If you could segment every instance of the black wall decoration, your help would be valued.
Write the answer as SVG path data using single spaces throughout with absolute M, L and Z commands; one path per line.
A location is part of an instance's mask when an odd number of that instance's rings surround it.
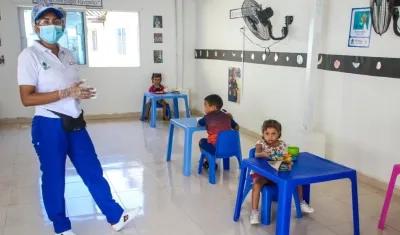
M 318 69 L 339 72 L 373 76 L 395 78 L 400 78 L 400 58 L 371 57 L 361 56 L 338 55 L 320 54 L 318 60 Z M 307 60 L 307 53 L 271 52 L 268 56 L 262 51 L 244 51 L 244 62 L 249 63 L 276 66 L 283 66 L 305 68 Z M 242 50 L 229 50 L 207 49 L 195 49 L 195 59 L 229 61 L 238 62 L 242 62 Z
M 384 77 L 395 78 L 400 78 L 400 58 L 371 57 L 357 56 L 341 55 L 337 55 L 319 54 L 319 61 L 322 57 L 322 63 L 318 64 L 318 69 L 340 72 L 356 74 L 372 76 Z M 334 68 L 335 61 L 339 61 L 341 65 L 337 68 Z
M 261 51 L 245 51 L 243 57 L 244 55 L 244 62 L 248 63 L 268 65 L 285 66 L 306 68 L 307 54 L 305 53 L 290 53 L 282 52 L 284 53 L 272 52 L 268 55 Z M 242 50 L 233 50 L 197 49 L 195 52 L 195 59 L 201 59 L 220 60 L 227 61 L 242 62 Z M 298 62 L 298 57 L 302 58 L 299 64 Z

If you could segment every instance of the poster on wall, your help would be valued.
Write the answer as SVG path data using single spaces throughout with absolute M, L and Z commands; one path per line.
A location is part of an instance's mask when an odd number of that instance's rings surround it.
M 352 47 L 367 48 L 370 46 L 370 40 L 372 29 L 372 24 L 370 8 L 366 7 L 367 8 L 353 8 L 352 11 L 350 25 L 350 29 L 348 41 L 348 47 Z
M 154 50 L 154 63 L 159 64 L 159 63 L 163 63 L 163 51 L 161 50 Z
M 53 4 L 56 5 L 67 5 L 78 6 L 82 6 L 98 8 L 102 8 L 103 6 L 103 0 L 48 0 L 48 2 Z M 36 4 L 39 3 L 43 2 L 43 0 L 32 0 L 32 3 Z
M 163 37 L 162 33 L 154 33 L 154 43 L 163 43 Z
M 241 91 L 240 93 L 241 75 L 241 69 L 237 67 L 229 67 L 228 72 L 228 101 L 235 103 L 240 103 L 240 97 Z
M 153 19 L 153 27 L 156 28 L 163 28 L 163 25 L 162 16 L 154 16 Z

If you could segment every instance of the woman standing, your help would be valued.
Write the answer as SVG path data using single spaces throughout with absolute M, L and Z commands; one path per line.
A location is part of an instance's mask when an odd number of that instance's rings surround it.
M 80 99 L 89 99 L 95 95 L 94 89 L 79 86 L 84 83 L 79 81 L 78 66 L 69 50 L 60 46 L 57 42 L 63 35 L 65 27 L 66 12 L 61 9 L 57 9 L 48 3 L 40 3 L 32 8 L 32 21 L 34 29 L 41 40 L 34 42 L 34 45 L 23 50 L 18 59 L 18 80 L 21 100 L 24 106 L 36 106 L 35 115 L 32 122 L 32 142 L 39 158 L 42 175 L 42 192 L 45 208 L 49 219 L 53 222 L 55 233 L 59 235 L 76 235 L 71 230 L 71 221 L 66 217 L 64 196 L 65 188 L 65 172 L 66 156 L 68 156 L 102 212 L 115 230 L 119 231 L 140 212 L 141 207 L 125 211 L 112 197 L 110 186 L 103 176 L 103 172 L 92 142 L 86 129 L 86 125 L 80 105 Z

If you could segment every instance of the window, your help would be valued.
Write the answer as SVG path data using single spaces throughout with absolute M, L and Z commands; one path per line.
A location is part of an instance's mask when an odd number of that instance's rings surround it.
M 118 54 L 121 55 L 126 55 L 126 42 L 125 37 L 126 39 L 125 32 L 125 28 L 120 28 L 118 29 L 117 30 L 117 42 Z
M 90 31 L 97 31 L 97 51 L 89 50 L 89 67 L 140 67 L 139 38 L 139 14 L 132 12 L 118 12 L 96 11 L 92 10 L 90 11 L 86 11 L 87 23 L 87 29 Z M 94 40 L 88 40 L 88 48 L 93 48 Z
M 84 16 L 83 12 L 76 12 L 68 11 L 66 19 L 66 26 L 63 37 L 59 40 L 59 44 L 64 47 L 69 49 L 73 54 L 76 60 L 79 65 L 86 65 L 85 39 L 84 28 Z M 35 40 L 38 40 L 38 37 L 32 26 L 33 24 L 31 17 L 31 9 L 20 9 L 23 11 L 24 27 L 25 31 L 22 35 L 25 46 L 31 46 Z
M 78 64 L 83 65 L 87 65 L 90 67 L 140 67 L 139 36 L 139 14 L 136 12 L 111 12 L 100 10 L 67 10 L 66 25 L 66 29 L 63 36 L 59 42 L 60 45 L 69 49 L 73 54 Z M 33 30 L 31 19 L 31 10 L 26 8 L 19 8 L 21 27 L 21 34 L 24 39 L 22 42 L 24 48 L 33 44 L 34 40 L 38 40 L 38 37 Z

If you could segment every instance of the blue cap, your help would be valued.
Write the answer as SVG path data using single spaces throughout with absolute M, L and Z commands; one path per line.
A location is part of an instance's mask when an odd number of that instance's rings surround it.
M 48 12 L 50 11 L 55 13 L 60 19 L 64 17 L 64 16 L 63 12 L 59 9 L 55 8 L 52 4 L 46 1 L 47 2 L 42 2 L 34 6 L 31 13 L 32 21 L 33 24 L 35 24 L 36 20 L 40 18 L 43 14 L 43 13 Z

